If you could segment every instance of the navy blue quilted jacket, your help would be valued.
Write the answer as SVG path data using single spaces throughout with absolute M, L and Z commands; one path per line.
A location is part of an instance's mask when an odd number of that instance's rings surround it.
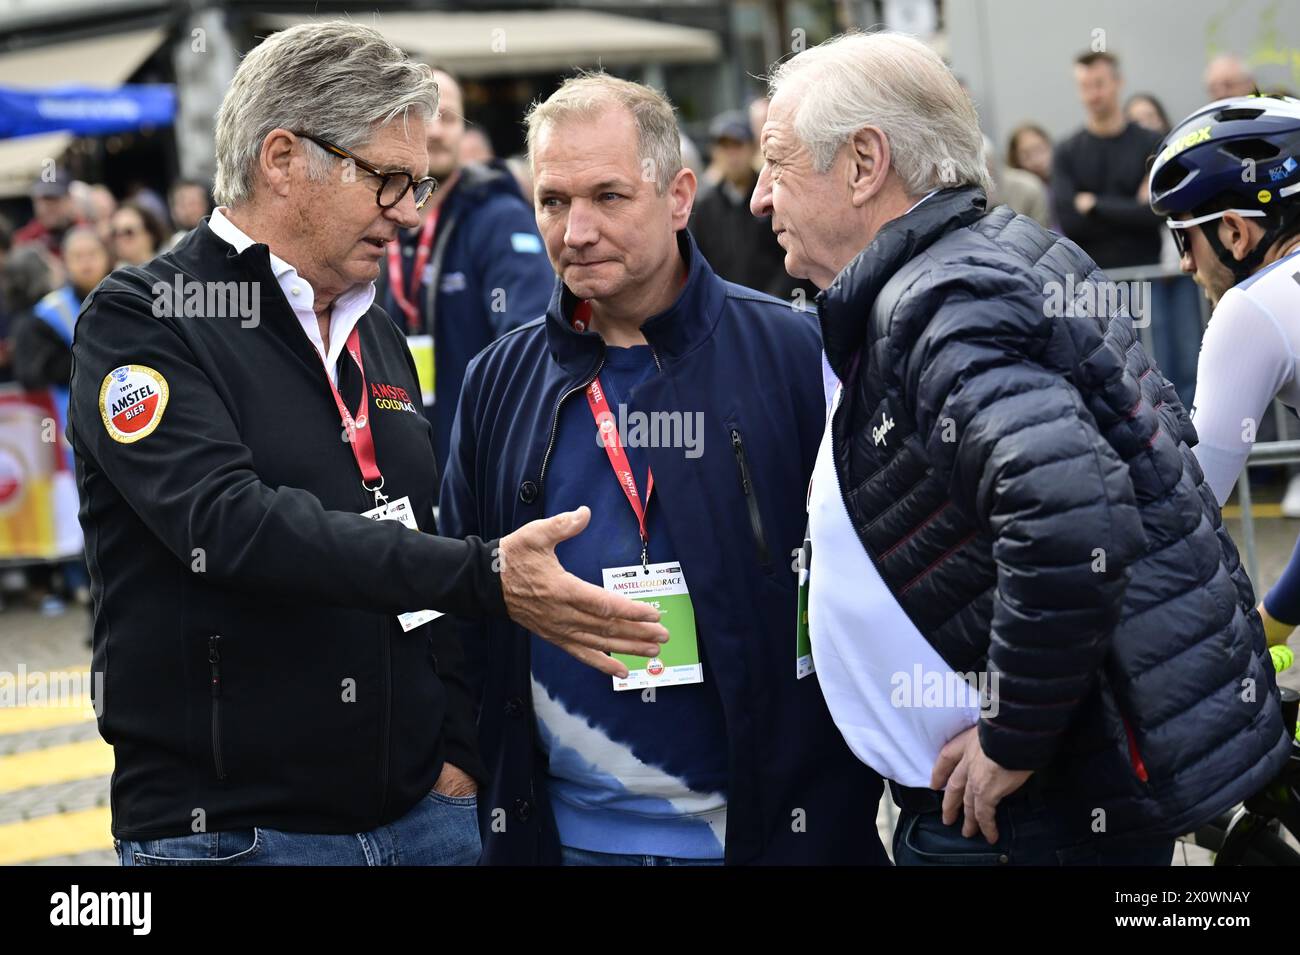
M 998 715 L 980 721 L 985 753 L 1007 768 L 1038 770 L 1050 791 L 1077 808 L 1080 825 L 1111 836 L 1159 836 L 1185 832 L 1262 787 L 1285 761 L 1288 745 L 1252 588 L 1191 450 L 1196 433 L 1173 388 L 1142 348 L 1126 310 L 1094 317 L 1090 296 L 1104 276 L 1078 246 L 1004 207 L 986 213 L 984 193 L 971 187 L 941 191 L 886 227 L 819 298 L 826 356 L 846 387 L 832 426 L 835 463 L 848 510 L 862 543 L 906 613 L 947 664 L 962 673 L 987 670 L 998 686 Z M 875 441 L 886 416 L 895 422 L 884 442 Z

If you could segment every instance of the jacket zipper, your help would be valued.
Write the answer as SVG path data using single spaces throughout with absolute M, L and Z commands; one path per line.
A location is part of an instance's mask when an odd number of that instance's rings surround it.
M 763 527 L 758 503 L 754 491 L 748 462 L 741 435 L 737 429 L 732 428 L 730 432 L 732 446 L 739 465 L 742 489 L 746 499 L 751 529 L 757 545 L 760 562 L 765 565 L 770 564 L 770 552 Z
M 208 640 L 209 648 L 208 660 L 210 665 L 211 699 L 211 730 L 214 765 L 218 779 L 223 781 L 226 777 L 222 759 L 220 704 L 221 693 L 219 635 L 211 635 Z
M 537 483 L 538 483 L 539 496 L 544 490 L 544 484 L 546 471 L 556 438 L 558 427 L 558 416 L 562 405 L 568 398 L 589 386 L 598 376 L 604 364 L 604 358 L 603 353 L 600 362 L 587 380 L 562 394 L 557 401 L 553 412 L 549 440 L 542 462 Z

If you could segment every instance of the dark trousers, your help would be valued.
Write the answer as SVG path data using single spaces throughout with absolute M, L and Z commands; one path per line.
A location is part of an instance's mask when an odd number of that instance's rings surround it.
M 891 791 L 901 810 L 893 841 L 894 862 L 898 865 L 1040 865 L 1168 866 L 1172 859 L 1175 839 L 1164 839 L 1118 844 L 1102 835 L 1091 833 L 1075 806 L 1067 811 L 1042 795 L 1031 779 L 1026 791 L 1017 791 L 1000 803 L 997 810 L 998 841 L 991 846 L 980 832 L 970 839 L 962 837 L 962 814 L 951 827 L 943 824 L 941 813 L 941 794 L 891 785 Z

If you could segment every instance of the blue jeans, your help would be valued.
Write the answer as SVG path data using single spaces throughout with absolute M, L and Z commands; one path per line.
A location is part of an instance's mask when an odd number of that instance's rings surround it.
M 692 859 L 675 857 L 648 855 L 606 853 L 561 846 L 561 864 L 567 866 L 719 866 L 723 864 L 723 859 Z
M 1139 845 L 1109 846 L 1103 839 L 1081 836 L 1074 830 L 1067 830 L 1060 813 L 1041 803 L 1015 801 L 1000 803 L 997 810 L 998 841 L 991 846 L 980 833 L 968 839 L 961 835 L 962 815 L 952 826 L 944 826 L 940 812 L 901 811 L 893 842 L 895 865 L 947 865 L 970 866 L 1011 864 L 1016 865 L 1063 866 L 1088 865 L 1119 866 L 1126 865 L 1169 866 L 1172 860 L 1175 839 L 1161 840 Z
M 197 865 L 252 866 L 296 865 L 371 866 L 475 865 L 481 852 L 476 796 L 453 797 L 430 791 L 411 811 L 396 821 L 365 833 L 335 835 L 288 832 L 258 827 L 148 840 L 115 842 L 120 863 L 124 866 L 193 866 Z

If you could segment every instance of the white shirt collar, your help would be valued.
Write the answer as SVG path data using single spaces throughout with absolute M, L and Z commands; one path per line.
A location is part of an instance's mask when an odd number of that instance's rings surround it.
M 376 293 L 374 282 L 358 284 L 337 297 L 331 310 L 330 341 L 327 348 L 321 337 L 316 315 L 313 310 L 314 290 L 292 265 L 271 252 L 270 261 L 273 273 L 288 303 L 299 320 L 304 332 L 321 357 L 332 379 L 337 381 L 337 363 L 346 345 L 346 340 L 360 319 L 372 306 Z M 208 225 L 212 232 L 240 253 L 255 244 L 254 240 L 235 225 L 226 215 L 226 207 L 217 207 L 211 214 Z

